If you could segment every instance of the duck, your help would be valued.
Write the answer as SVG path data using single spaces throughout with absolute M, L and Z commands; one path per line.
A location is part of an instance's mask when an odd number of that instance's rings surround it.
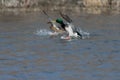
M 67 38 L 82 38 L 82 36 L 75 28 L 72 23 L 68 22 L 66 24 L 62 21 L 64 20 L 60 18 L 58 18 L 57 17 L 56 22 L 59 23 L 62 29 L 63 30 L 67 32 L 68 33 Z

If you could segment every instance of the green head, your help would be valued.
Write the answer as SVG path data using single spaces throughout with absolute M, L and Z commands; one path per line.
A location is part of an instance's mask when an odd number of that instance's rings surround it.
M 58 18 L 57 17 L 56 22 L 62 24 L 63 22 L 64 21 L 60 18 Z

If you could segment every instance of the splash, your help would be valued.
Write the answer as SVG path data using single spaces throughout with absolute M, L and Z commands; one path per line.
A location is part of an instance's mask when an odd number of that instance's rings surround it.
M 37 30 L 35 33 L 36 35 L 43 36 L 56 35 L 58 35 L 58 33 L 53 32 L 46 29 L 39 29 L 41 30 Z
M 35 33 L 36 35 L 41 36 L 55 36 L 59 34 L 60 33 L 49 31 L 51 30 L 43 29 L 39 29 L 41 30 L 37 30 Z M 77 28 L 77 30 L 82 36 L 81 40 L 82 39 L 85 39 L 90 37 L 90 33 L 87 32 L 82 30 L 81 28 Z M 71 39 L 66 39 L 66 35 L 65 33 L 62 37 L 61 35 L 61 39 L 64 39 L 69 40 Z M 73 39 L 74 39 L 74 38 L 73 37 Z
M 90 37 L 90 33 L 82 30 L 81 28 L 77 28 L 77 31 L 82 35 L 82 39 L 85 39 Z

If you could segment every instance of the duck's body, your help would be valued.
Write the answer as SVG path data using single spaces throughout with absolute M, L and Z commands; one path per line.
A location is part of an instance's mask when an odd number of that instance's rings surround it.
M 75 30 L 73 25 L 69 23 L 68 23 L 66 27 L 65 26 L 65 30 L 68 32 L 68 36 L 76 38 L 79 38 L 77 37 L 81 38 L 82 36 L 79 32 Z
M 68 34 L 67 38 L 68 37 L 72 37 L 77 38 L 79 37 L 82 38 L 82 36 L 75 28 L 72 24 L 73 23 L 68 22 L 65 24 L 61 18 L 59 18 L 55 21 L 60 24 L 62 29 L 66 31 Z

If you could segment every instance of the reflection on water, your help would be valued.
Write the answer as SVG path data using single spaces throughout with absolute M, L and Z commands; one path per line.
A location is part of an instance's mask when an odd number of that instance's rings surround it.
M 38 13 L 30 13 L 30 14 L 14 16 L 15 15 L 6 16 L 8 15 L 0 16 L 0 80 L 91 80 L 119 80 L 120 78 L 120 57 L 120 36 L 119 38 L 120 32 L 120 15 L 87 15 L 85 16 L 81 14 L 80 16 L 71 15 L 76 26 L 80 26 L 83 30 L 86 30 L 91 33 L 91 35 L 89 39 L 79 40 L 65 41 L 60 39 L 60 36 L 45 36 L 37 35 L 34 33 L 38 30 L 43 29 L 49 30 L 47 23 L 46 25 L 47 20 L 45 16 Z M 51 17 L 56 18 L 56 15 Z

